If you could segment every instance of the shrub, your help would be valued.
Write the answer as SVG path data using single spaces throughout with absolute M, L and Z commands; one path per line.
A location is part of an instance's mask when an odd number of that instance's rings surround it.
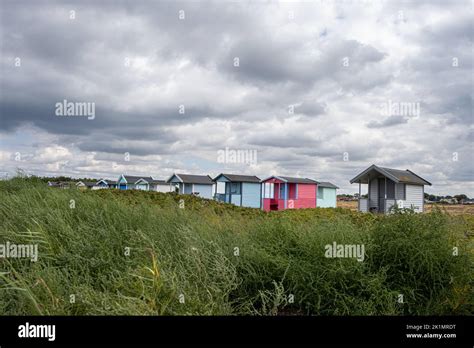
M 94 315 L 227 315 L 242 314 L 265 315 L 340 315 L 465 314 L 472 313 L 472 241 L 466 235 L 472 221 L 461 217 L 454 217 L 438 212 L 427 214 L 395 213 L 389 216 L 378 216 L 353 212 L 343 209 L 312 209 L 265 213 L 257 209 L 243 208 L 190 196 L 137 191 L 104 190 L 92 191 L 51 189 L 36 179 L 16 178 L 0 182 L 0 245 L 6 242 L 39 244 L 39 262 L 22 259 L 0 259 L 0 313 L 19 315 L 35 314 Z M 352 258 L 333 259 L 324 257 L 325 246 L 334 242 L 341 244 L 360 244 L 365 246 L 365 260 L 361 263 Z M 404 294 L 404 304 L 397 303 L 398 294 Z M 453 247 L 458 247 L 459 256 L 453 257 Z M 184 200 L 185 208 L 179 209 L 179 201 Z

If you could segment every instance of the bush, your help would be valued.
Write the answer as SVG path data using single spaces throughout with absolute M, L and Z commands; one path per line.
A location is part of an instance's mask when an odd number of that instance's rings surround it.
M 18 315 L 36 314 L 49 315 L 227 315 L 243 314 L 264 315 L 339 315 L 472 314 L 472 242 L 465 234 L 472 221 L 436 212 L 428 214 L 408 214 L 400 212 L 385 216 L 358 213 L 343 209 L 312 209 L 265 213 L 256 209 L 242 208 L 194 197 L 150 192 L 110 190 L 86 191 L 49 188 L 39 180 L 23 178 L 0 182 L 0 242 L 39 244 L 39 262 L 9 258 L 0 260 L 0 313 Z M 325 246 L 334 243 L 365 245 L 365 259 L 362 263 L 352 258 L 325 258 Z M 459 255 L 453 257 L 453 247 L 458 247 Z M 405 298 L 403 304 L 397 302 L 400 294 Z M 178 207 L 182 199 L 185 209 Z

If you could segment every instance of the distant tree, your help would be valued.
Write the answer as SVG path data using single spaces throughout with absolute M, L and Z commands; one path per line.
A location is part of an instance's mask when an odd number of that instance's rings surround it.
M 41 177 L 40 179 L 45 182 L 51 181 L 55 181 L 72 182 L 85 181 L 89 181 L 93 182 L 97 181 L 97 179 L 91 178 L 73 178 L 65 176 L 57 176 L 55 177 Z
M 459 195 L 455 195 L 454 198 L 459 202 L 463 201 L 464 200 L 468 199 L 468 196 L 464 194 L 457 194 Z

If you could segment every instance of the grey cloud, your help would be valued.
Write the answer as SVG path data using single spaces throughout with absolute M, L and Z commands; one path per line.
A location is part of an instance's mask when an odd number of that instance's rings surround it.
M 326 105 L 313 100 L 308 100 L 310 101 L 305 101 L 298 105 L 294 107 L 294 110 L 296 114 L 302 114 L 308 116 L 316 116 L 324 113 L 326 109 Z
M 136 167 L 125 167 L 136 172 L 150 167 L 160 177 L 172 166 L 203 173 L 211 166 L 204 161 L 215 148 L 234 145 L 258 149 L 260 165 L 254 171 L 276 168 L 288 175 L 313 175 L 336 183 L 346 190 L 354 190 L 346 181 L 372 163 L 431 170 L 442 190 L 449 190 L 449 181 L 472 182 L 472 167 L 467 160 L 472 147 L 472 18 L 469 0 L 443 4 L 424 1 L 401 4 L 388 0 L 377 8 L 341 3 L 330 4 L 323 13 L 311 3 L 298 3 L 295 21 L 287 22 L 287 5 L 273 3 L 122 1 L 111 2 L 33 1 L 2 2 L 0 38 L 2 42 L 1 60 L 0 131 L 2 135 L 0 166 L 11 170 L 16 164 L 9 155 L 21 146 L 23 152 L 31 153 L 50 144 L 41 138 L 33 146 L 20 138 L 31 126 L 39 136 L 70 151 L 73 157 L 63 166 L 68 172 L 101 176 L 117 174 L 110 164 L 119 161 L 125 151 L 135 157 Z M 422 110 L 418 121 L 395 115 L 378 119 L 370 106 L 387 99 L 422 102 Z M 54 103 L 63 100 L 96 102 L 96 119 L 54 117 Z M 26 155 L 24 165 L 33 171 L 54 173 L 54 166 L 40 165 Z M 431 24 L 426 20 L 443 10 L 443 17 Z M 403 9 L 406 17 L 403 21 L 394 20 L 399 9 Z M 455 151 L 460 154 L 460 161 L 454 164 L 449 157 Z M 406 141 L 393 150 L 401 132 Z M 22 58 L 21 68 L 14 67 L 15 56 Z M 178 114 L 178 104 L 185 104 L 186 114 Z M 70 9 L 76 10 L 76 20 L 68 19 Z M 288 114 L 288 105 L 296 105 L 294 116 Z M 240 58 L 240 67 L 233 67 L 234 56 Z M 185 21 L 178 18 L 179 10 L 185 10 Z M 132 68 L 126 68 L 123 61 L 131 58 Z M 343 152 L 349 152 L 349 162 L 342 161 Z M 453 56 L 458 58 L 459 66 L 452 67 Z M 150 160 L 146 156 L 161 156 L 161 160 Z M 350 65 L 343 66 L 345 56 Z M 93 152 L 95 162 L 89 162 Z
M 367 66 L 381 61 L 386 55 L 373 47 L 362 44 L 354 40 L 339 40 L 329 43 L 314 40 L 308 49 L 308 44 L 300 41 L 288 40 L 273 37 L 269 32 L 265 34 L 255 34 L 248 38 L 237 41 L 219 63 L 219 67 L 236 78 L 250 83 L 284 83 L 291 82 L 305 85 L 314 83 L 325 78 L 329 79 L 342 80 L 345 74 L 364 70 Z M 345 57 L 349 58 L 349 70 L 342 64 Z M 238 58 L 239 67 L 234 65 L 234 58 Z M 319 51 L 320 54 L 316 54 L 312 51 Z
M 409 118 L 405 116 L 402 116 L 392 115 L 380 121 L 376 121 L 374 120 L 369 122 L 366 126 L 369 128 L 382 128 L 389 127 L 397 125 L 404 124 L 408 122 Z

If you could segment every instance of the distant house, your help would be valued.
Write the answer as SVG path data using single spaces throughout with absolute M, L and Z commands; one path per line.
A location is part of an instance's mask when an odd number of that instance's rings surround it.
M 261 186 L 260 179 L 255 176 L 228 174 L 220 174 L 213 180 L 216 184 L 214 198 L 219 201 L 233 204 L 239 206 L 257 208 L 261 208 Z
M 150 182 L 150 191 L 162 192 L 165 193 L 171 192 L 171 185 L 164 180 L 157 180 L 155 179 Z
M 417 212 L 423 212 L 424 208 L 424 185 L 431 185 L 431 183 L 422 178 L 410 170 L 403 170 L 387 168 L 372 165 L 351 180 L 350 183 L 359 183 L 359 197 L 361 197 L 361 184 L 368 184 L 368 198 L 359 198 L 358 203 L 358 210 L 364 212 L 368 211 L 373 212 L 385 213 L 389 212 L 391 207 L 396 205 L 400 208 L 412 208 Z
M 317 181 L 306 178 L 299 178 L 280 176 L 272 176 L 262 181 L 262 206 L 265 211 L 291 209 L 308 208 L 312 208 L 316 207 Z
M 100 180 L 96 182 L 94 186 L 92 188 L 93 190 L 102 189 L 113 189 L 117 188 L 117 181 L 105 179 L 100 179 Z
M 207 175 L 200 175 L 178 174 L 173 174 L 166 182 L 171 185 L 175 192 L 182 194 L 192 194 L 204 198 L 212 199 L 213 193 L 213 187 L 214 183 L 211 177 Z
M 443 198 L 439 200 L 439 203 L 446 204 L 458 204 L 458 203 L 457 199 L 453 198 Z
M 92 189 L 94 187 L 95 183 L 95 182 L 84 181 L 80 181 L 76 183 L 76 187 L 80 189 Z
M 50 187 L 54 187 L 64 189 L 69 189 L 73 183 L 65 181 L 53 182 L 55 181 L 48 181 L 47 184 Z
M 149 190 L 150 188 L 150 184 L 153 180 L 153 178 L 152 177 L 140 176 L 136 176 L 124 175 L 122 174 L 117 181 L 117 187 L 121 190 L 128 190 L 132 189 L 143 190 Z
M 339 187 L 329 182 L 318 182 L 317 189 L 317 202 L 316 207 L 327 208 L 331 207 L 335 209 L 337 202 L 337 196 L 336 191 Z
M 71 189 L 69 188 L 74 187 L 74 182 L 64 181 L 60 181 L 59 184 L 59 188 L 66 189 Z

